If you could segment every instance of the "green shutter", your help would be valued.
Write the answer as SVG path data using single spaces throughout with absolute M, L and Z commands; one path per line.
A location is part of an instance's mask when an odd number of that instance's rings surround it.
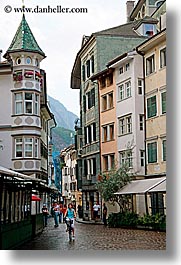
M 162 114 L 166 113 L 166 92 L 165 92 L 161 94 L 162 104 Z
M 151 163 L 151 144 L 149 143 L 147 147 L 148 147 L 148 163 Z
M 83 95 L 83 107 L 85 113 L 86 111 L 86 97 L 87 96 Z
M 155 142 L 156 143 L 152 143 L 152 160 L 153 164 L 155 162 L 157 162 L 157 143 Z
M 147 99 L 147 117 L 150 118 L 151 116 L 151 98 Z
M 148 149 L 148 163 L 153 163 L 157 162 L 157 143 L 155 142 L 153 143 L 148 143 L 147 147 Z
M 94 72 L 94 56 L 92 56 L 91 59 L 92 71 L 93 74 Z
M 82 68 L 82 76 L 84 82 L 86 78 L 85 75 L 85 65 L 83 65 Z
M 155 96 L 151 98 L 152 104 L 151 102 L 152 106 L 152 117 L 156 116 L 157 112 L 156 100 L 156 96 Z
M 157 110 L 156 99 L 156 95 L 148 99 L 147 100 L 147 117 L 149 118 L 153 117 L 157 115 Z
M 166 161 L 166 140 L 163 140 L 162 145 L 163 151 L 162 149 L 163 153 L 163 161 Z

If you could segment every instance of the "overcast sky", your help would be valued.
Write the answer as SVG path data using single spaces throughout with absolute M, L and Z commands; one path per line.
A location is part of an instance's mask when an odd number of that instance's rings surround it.
M 70 89 L 70 78 L 72 69 L 76 55 L 80 48 L 83 34 L 88 35 L 94 32 L 106 29 L 106 28 L 113 27 L 126 22 L 126 0 L 102 1 L 104 0 L 25 0 L 25 6 L 35 8 L 37 5 L 42 8 L 48 6 L 55 7 L 60 4 L 63 7 L 80 7 L 89 9 L 87 14 L 67 14 L 43 13 L 35 14 L 25 13 L 26 19 L 40 47 L 46 54 L 47 58 L 43 60 L 41 67 L 47 72 L 47 80 L 48 94 L 63 103 L 67 109 L 79 115 L 79 91 Z M 21 7 L 23 1 L 19 0 L 0 0 L 0 49 L 2 49 L 4 54 L 11 42 L 22 18 L 22 14 L 13 12 L 5 13 L 4 8 L 5 6 L 9 5 L 13 7 Z
M 37 5 L 41 8 L 46 7 L 49 5 L 53 8 L 59 5 L 70 8 L 76 7 L 87 8 L 88 13 L 84 14 L 72 14 L 48 13 L 50 14 L 42 13 L 37 14 L 33 13 L 25 13 L 26 19 L 40 47 L 45 53 L 47 57 L 42 62 L 41 67 L 47 72 L 47 90 L 49 95 L 54 97 L 64 104 L 67 109 L 79 115 L 79 91 L 70 89 L 70 78 L 72 69 L 76 55 L 80 48 L 83 34 L 88 35 L 94 32 L 102 30 L 122 24 L 126 23 L 126 0 L 54 0 L 25 0 L 25 6 L 35 8 Z M 22 7 L 22 0 L 0 0 L 0 49 L 2 49 L 4 54 L 11 42 L 22 18 L 22 14 L 13 12 L 5 13 L 4 8 L 8 5 L 15 7 Z

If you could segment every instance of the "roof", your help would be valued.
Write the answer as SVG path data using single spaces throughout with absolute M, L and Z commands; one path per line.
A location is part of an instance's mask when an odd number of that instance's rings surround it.
M 39 46 L 25 18 L 25 17 L 24 13 L 20 24 L 12 41 L 11 44 L 6 53 L 4 56 L 6 58 L 8 53 L 13 52 L 20 51 L 35 52 L 40 54 L 45 57 L 45 55 L 44 53 Z
M 116 195 L 131 194 L 143 194 L 150 191 L 150 190 L 154 188 L 163 182 L 166 181 L 166 177 L 161 177 L 159 178 L 154 178 L 138 180 L 134 180 L 129 183 L 126 185 L 119 191 L 115 193 Z
M 104 35 L 105 36 L 115 36 L 130 37 L 134 37 L 138 38 L 139 37 L 144 37 L 137 34 L 134 30 L 135 26 L 138 22 L 138 20 L 136 21 L 132 21 L 115 27 L 104 30 L 97 32 L 93 33 L 93 35 L 98 36 Z M 141 20 L 142 22 L 142 19 Z
M 115 27 L 92 33 L 90 37 L 87 36 L 85 41 L 82 42 L 82 46 L 76 56 L 71 74 L 71 85 L 70 83 L 71 88 L 75 89 L 79 89 L 80 87 L 81 65 L 81 60 L 80 58 L 81 54 L 91 42 L 92 41 L 98 37 L 115 37 L 132 39 L 136 38 L 135 39 L 141 38 L 139 39 L 146 39 L 148 38 L 139 34 L 135 31 L 135 26 L 140 22 L 138 21 L 143 21 L 141 18 L 140 20 L 134 21 L 129 22 Z M 83 38 L 85 39 L 85 35 Z

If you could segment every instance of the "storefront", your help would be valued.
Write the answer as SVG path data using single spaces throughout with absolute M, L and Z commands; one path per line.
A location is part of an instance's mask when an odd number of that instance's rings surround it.
M 16 247 L 26 241 L 30 239 L 35 235 L 43 230 L 43 222 L 40 203 L 41 199 L 38 201 L 32 201 L 32 193 L 35 192 L 43 197 L 48 191 L 48 187 L 42 180 L 31 177 L 5 168 L 0 166 L 0 216 L 1 220 L 0 225 L 0 249 L 12 249 Z M 34 204 L 36 211 L 32 214 L 32 204 Z

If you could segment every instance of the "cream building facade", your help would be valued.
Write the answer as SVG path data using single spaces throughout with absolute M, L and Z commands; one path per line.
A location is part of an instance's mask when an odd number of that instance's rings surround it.
M 146 125 L 146 173 L 147 177 L 166 177 L 166 28 L 157 34 L 149 40 L 136 48 L 138 52 L 143 55 L 144 62 L 145 68 L 145 93 Z M 162 213 L 165 212 L 166 200 L 166 191 L 150 195 L 151 201 L 150 208 L 153 214 L 156 210 Z
M 1 93 L 0 104 L 0 111 L 1 115 L 0 120 L 0 138 L 2 149 L 0 153 L 0 164 L 5 167 L 37 178 L 44 179 L 46 183 L 48 179 L 48 143 L 49 139 L 50 119 L 55 126 L 55 122 L 54 117 L 47 103 L 46 72 L 40 68 L 41 61 L 46 57 L 44 53 L 38 45 L 25 18 L 24 14 L 10 46 L 4 56 L 6 60 L 0 63 L 0 89 Z

